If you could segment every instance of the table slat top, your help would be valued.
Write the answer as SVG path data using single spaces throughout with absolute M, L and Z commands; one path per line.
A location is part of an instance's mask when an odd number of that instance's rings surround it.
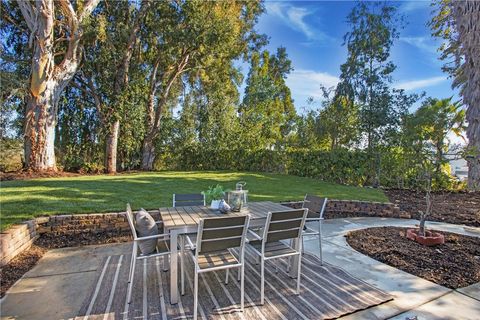
M 201 218 L 236 216 L 250 214 L 251 220 L 258 219 L 265 219 L 268 213 L 271 212 L 291 210 L 291 208 L 284 206 L 280 204 L 268 201 L 263 202 L 249 202 L 248 207 L 243 209 L 239 212 L 231 212 L 227 214 L 222 214 L 217 210 L 210 209 L 209 207 L 203 206 L 188 206 L 164 208 L 160 208 L 159 211 L 165 228 L 170 229 L 197 226 Z

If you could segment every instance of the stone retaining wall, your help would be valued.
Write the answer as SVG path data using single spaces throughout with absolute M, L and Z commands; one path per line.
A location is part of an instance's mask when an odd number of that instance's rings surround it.
M 119 213 L 87 214 L 65 215 L 61 215 L 46 217 L 40 217 L 12 227 L 1 234 L 0 238 L 1 244 L 1 253 L 0 266 L 7 263 L 17 255 L 23 251 L 29 248 L 37 237 L 45 233 L 58 236 L 91 233 L 102 233 L 106 232 L 113 236 L 128 235 L 130 232 L 127 220 L 124 212 Z M 368 216 L 402 218 L 410 218 L 409 214 L 402 211 L 392 203 L 387 203 L 356 201 L 328 200 L 325 218 L 362 217 Z M 303 202 L 282 202 L 282 204 L 295 208 L 300 208 Z M 149 210 L 155 220 L 159 220 L 159 214 L 158 210 Z
M 401 211 L 399 207 L 391 203 L 372 202 L 351 200 L 328 200 L 324 215 L 325 219 L 352 217 L 379 217 L 402 218 L 410 219 L 411 215 L 407 212 Z M 294 208 L 301 208 L 303 203 L 302 201 L 297 201 L 295 202 L 282 202 L 281 204 Z
M 0 234 L 0 267 L 7 263 L 11 260 L 16 256 L 25 250 L 30 248 L 34 241 L 38 237 L 38 233 L 36 231 L 36 225 L 35 220 L 31 220 L 25 222 L 21 224 L 15 225 Z

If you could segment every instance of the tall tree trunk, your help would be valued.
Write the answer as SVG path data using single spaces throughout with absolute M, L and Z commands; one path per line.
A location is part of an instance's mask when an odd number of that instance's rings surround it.
M 32 23 L 38 31 L 32 34 L 35 38 L 31 69 L 30 96 L 26 108 L 24 128 L 24 139 L 25 165 L 26 169 L 37 171 L 52 170 L 56 170 L 56 165 L 54 149 L 56 113 L 56 102 L 54 98 L 55 87 L 58 85 L 53 78 L 54 69 L 53 50 L 53 42 L 54 10 L 53 1 L 44 1 L 40 3 L 36 3 L 36 8 L 25 6 L 24 10 L 40 11 L 44 12 L 39 17 L 35 17 Z
M 155 146 L 154 144 L 159 132 L 163 111 L 167 103 L 171 88 L 179 76 L 184 72 L 189 60 L 189 54 L 185 51 L 182 57 L 174 69 L 167 79 L 161 78 L 157 80 L 156 76 L 159 65 L 159 60 L 155 63 L 151 79 L 151 83 L 147 108 L 147 133 L 144 140 L 142 151 L 142 161 L 141 170 L 153 170 L 153 166 L 155 159 Z M 155 97 L 158 88 L 162 85 L 163 81 L 167 81 L 162 88 L 161 95 L 156 108 L 155 107 Z
M 76 13 L 69 0 L 63 0 L 56 2 L 52 0 L 38 0 L 34 2 L 18 0 L 18 4 L 30 32 L 30 42 L 33 46 L 30 86 L 30 96 L 27 103 L 25 116 L 24 135 L 25 165 L 26 169 L 37 171 L 56 170 L 56 164 L 54 148 L 57 105 L 60 95 L 73 77 L 78 67 L 81 56 L 81 49 L 80 40 L 82 36 L 81 23 L 97 5 L 99 0 L 90 0 L 83 5 L 81 12 Z M 55 13 L 54 6 L 57 2 L 65 18 L 65 28 L 70 34 L 64 58 L 59 64 L 55 64 L 54 57 L 54 39 Z
M 110 125 L 109 130 L 106 141 L 106 146 L 105 167 L 107 173 L 116 173 L 117 169 L 117 150 L 118 140 L 120 128 L 120 121 L 116 120 L 113 124 Z
M 462 58 L 464 62 L 460 69 L 459 83 L 465 78 L 465 83 L 461 91 L 463 101 L 467 106 L 466 119 L 468 123 L 467 132 L 466 131 L 469 142 L 468 146 L 472 153 L 467 159 L 469 168 L 468 173 L 468 188 L 473 191 L 480 191 L 480 71 L 480 22 L 480 2 L 476 1 L 452 1 L 451 4 L 460 46 L 459 47 L 456 54 L 458 59 Z
M 143 143 L 142 152 L 142 164 L 141 166 L 142 170 L 153 170 L 154 168 L 155 154 L 154 136 L 156 135 L 148 134 L 147 135 Z
M 56 102 L 51 88 L 47 88 L 39 97 L 32 96 L 27 103 L 24 128 L 24 137 L 25 165 L 27 169 L 35 171 L 48 171 L 46 170 L 56 171 L 56 162 L 54 149 L 56 118 Z

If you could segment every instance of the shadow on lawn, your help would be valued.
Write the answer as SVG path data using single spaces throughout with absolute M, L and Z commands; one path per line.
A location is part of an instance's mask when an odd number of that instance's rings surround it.
M 26 217 L 57 214 L 92 213 L 123 211 L 128 201 L 135 210 L 142 207 L 149 210 L 172 205 L 172 193 L 199 193 L 212 185 L 220 184 L 227 189 L 234 189 L 237 181 L 246 181 L 250 201 L 268 201 L 301 200 L 306 192 L 322 195 L 326 195 L 331 198 L 367 198 L 376 196 L 369 190 L 363 190 L 352 187 L 331 184 L 316 180 L 292 176 L 263 173 L 225 172 L 207 172 L 160 172 L 110 176 L 96 176 L 31 180 L 6 182 L 2 186 L 2 216 L 17 221 L 14 217 Z

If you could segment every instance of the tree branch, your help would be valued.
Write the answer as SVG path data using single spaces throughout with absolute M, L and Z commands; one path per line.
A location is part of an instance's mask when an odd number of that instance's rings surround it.
M 29 29 L 30 29 L 31 33 L 34 33 L 36 30 L 36 11 L 29 1 L 21 0 L 17 0 L 17 2 L 26 22 Z
M 89 0 L 84 6 L 83 10 L 80 14 L 78 19 L 80 23 L 83 23 L 83 21 L 86 17 L 90 15 L 93 10 L 95 9 L 99 2 L 99 0 Z

